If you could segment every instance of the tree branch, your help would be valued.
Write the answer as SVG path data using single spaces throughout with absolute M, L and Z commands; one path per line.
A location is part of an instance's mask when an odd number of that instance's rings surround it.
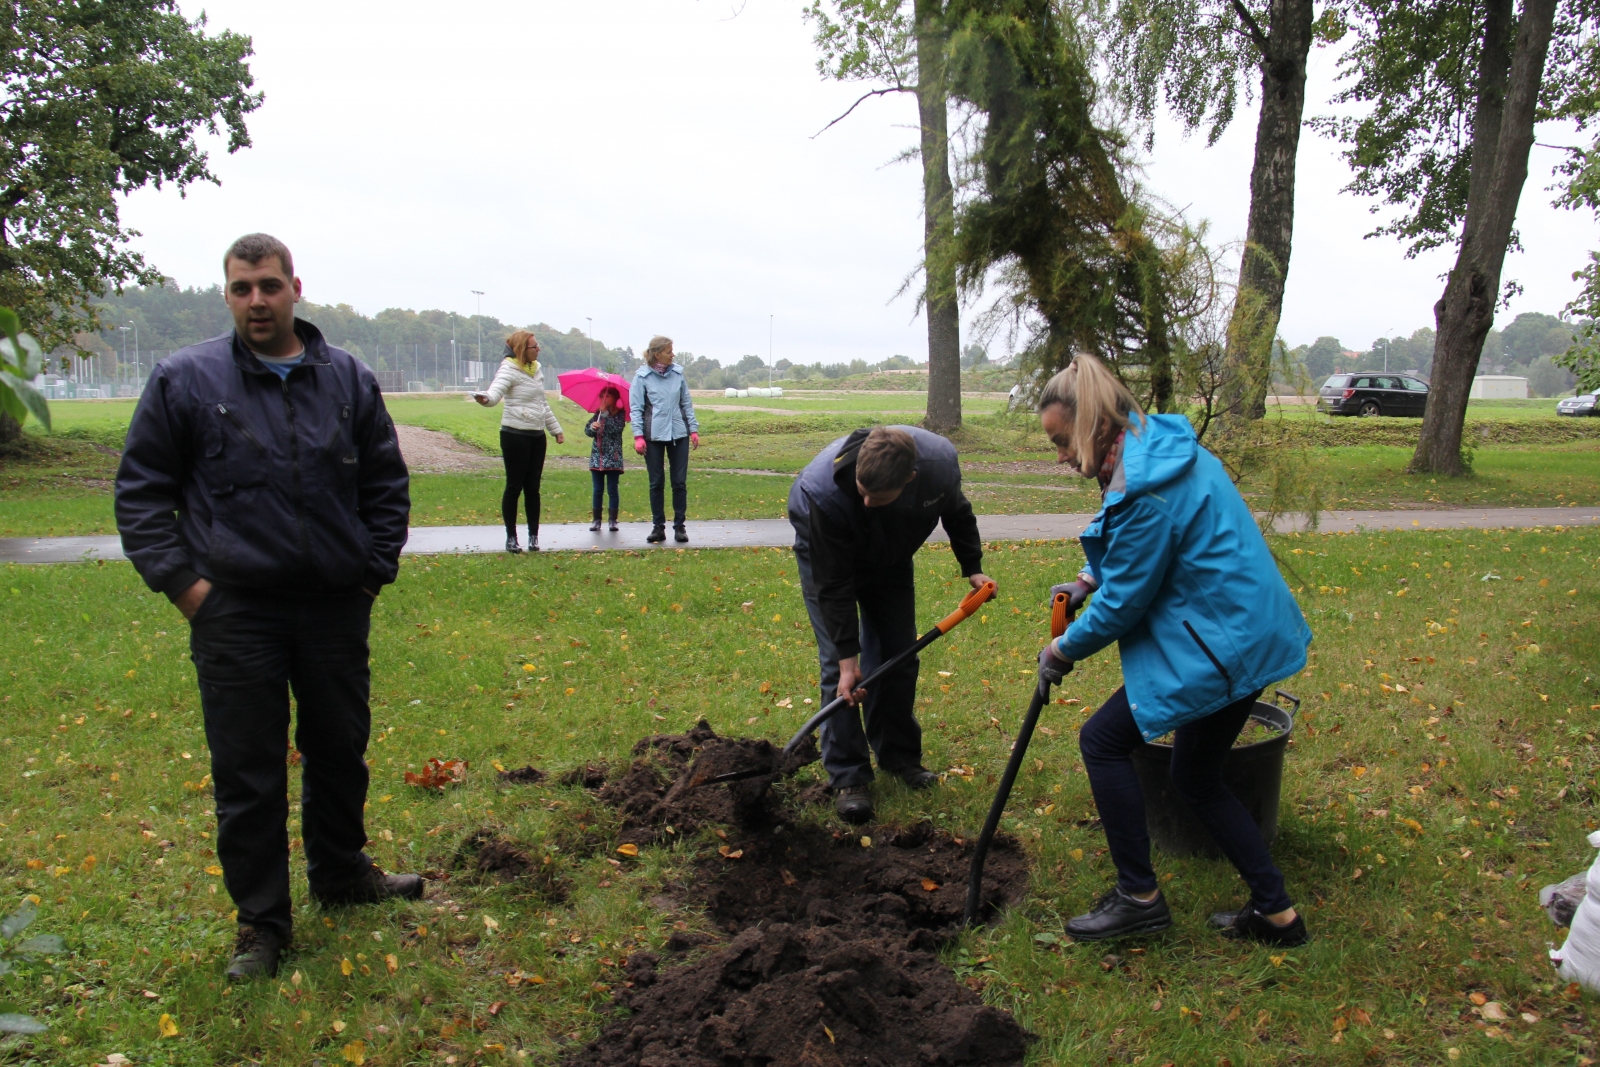
M 1268 47 L 1268 39 L 1255 18 L 1241 0 L 1230 0 L 1232 6 L 1244 24 L 1247 34 L 1265 57 Z
M 870 98 L 901 92 L 911 92 L 915 90 L 898 85 L 896 86 L 868 91 L 859 98 L 843 113 L 831 121 L 810 138 L 815 139 L 828 129 L 847 118 L 860 104 Z

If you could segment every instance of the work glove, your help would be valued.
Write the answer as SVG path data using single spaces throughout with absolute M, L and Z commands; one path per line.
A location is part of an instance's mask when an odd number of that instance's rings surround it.
M 1055 596 L 1059 593 L 1066 593 L 1069 597 L 1068 607 L 1070 612 L 1074 614 L 1079 611 L 1090 594 L 1095 591 L 1095 587 L 1083 574 L 1077 579 L 1069 583 L 1059 584 L 1051 588 L 1049 594 L 1049 602 L 1053 603 Z
M 646 447 L 644 438 L 636 436 L 634 440 L 634 448 L 636 453 L 640 455 L 644 455 Z
M 1051 641 L 1040 651 L 1038 659 L 1038 676 L 1040 683 L 1047 688 L 1061 684 L 1066 674 L 1072 670 L 1074 662 L 1062 658 L 1056 649 L 1056 641 Z

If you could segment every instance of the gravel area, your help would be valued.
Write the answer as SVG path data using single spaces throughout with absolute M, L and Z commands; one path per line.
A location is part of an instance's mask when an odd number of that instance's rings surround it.
M 400 447 L 408 468 L 415 472 L 446 473 L 472 472 L 501 469 L 502 463 L 498 457 L 486 455 L 479 450 L 459 441 L 448 433 L 400 424 L 395 424 Z

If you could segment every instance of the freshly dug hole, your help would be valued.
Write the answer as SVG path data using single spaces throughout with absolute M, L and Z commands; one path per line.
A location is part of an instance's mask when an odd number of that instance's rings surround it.
M 986 1005 L 938 960 L 938 943 L 958 930 L 972 845 L 925 824 L 908 830 L 875 829 L 871 847 L 863 847 L 857 832 L 837 833 L 788 821 L 791 814 L 762 791 L 753 802 L 739 800 L 736 791 L 747 783 L 682 790 L 690 754 L 718 742 L 743 749 L 735 757 L 762 756 L 759 743 L 719 739 L 703 723 L 689 734 L 648 738 L 634 749 L 639 758 L 626 776 L 608 785 L 601 798 L 622 806 L 635 833 L 651 833 L 687 812 L 704 823 L 721 822 L 731 827 L 726 846 L 695 864 L 690 882 L 677 895 L 683 904 L 702 904 L 712 920 L 735 937 L 695 962 L 658 971 L 654 953 L 635 953 L 626 964 L 633 984 L 615 994 L 619 1015 L 593 1042 L 563 1059 L 565 1067 L 810 1067 L 814 1065 L 1016 1065 L 1033 1039 L 1008 1013 Z M 998 837 L 986 866 L 984 914 L 1021 901 L 1027 889 L 1027 863 L 1013 839 Z M 663 771 L 676 767 L 680 774 L 669 784 Z

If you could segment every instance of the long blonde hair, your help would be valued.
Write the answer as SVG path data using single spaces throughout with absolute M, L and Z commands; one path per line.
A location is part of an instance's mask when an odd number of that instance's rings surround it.
M 1071 442 L 1085 473 L 1095 472 L 1103 461 L 1101 440 L 1129 427 L 1135 415 L 1142 417 L 1142 410 L 1130 390 L 1097 357 L 1080 352 L 1068 366 L 1051 377 L 1041 392 L 1037 407 L 1041 413 L 1051 406 L 1061 405 L 1072 422 Z
M 536 338 L 531 332 L 524 330 L 517 330 L 509 336 L 506 343 L 508 349 L 516 362 L 525 368 L 531 369 L 537 361 L 537 352 L 532 350 L 530 343 L 537 344 Z

